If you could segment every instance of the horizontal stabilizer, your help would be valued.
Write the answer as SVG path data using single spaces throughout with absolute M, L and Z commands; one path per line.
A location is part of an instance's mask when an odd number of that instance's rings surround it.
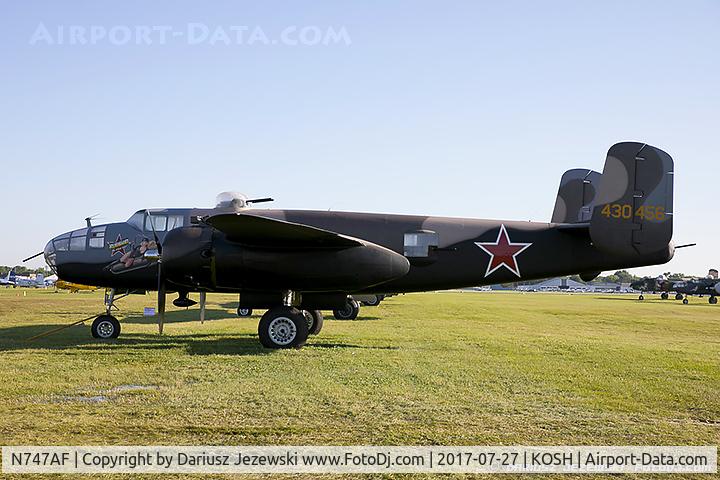
M 365 245 L 358 240 L 337 233 L 306 225 L 245 213 L 237 214 L 220 214 L 211 216 L 205 219 L 206 223 L 224 233 L 229 240 L 235 242 L 249 246 L 275 248 L 332 248 L 339 249 Z

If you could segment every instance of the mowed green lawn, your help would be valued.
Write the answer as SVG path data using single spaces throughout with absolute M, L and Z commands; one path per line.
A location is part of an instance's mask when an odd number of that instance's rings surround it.
M 92 340 L 87 323 L 31 343 L 27 337 L 101 311 L 102 293 L 55 293 L 51 290 L 0 289 L 0 443 L 4 445 L 172 444 L 282 444 L 491 445 L 518 444 L 717 445 L 720 441 L 720 308 L 694 297 L 689 305 L 654 298 L 640 303 L 635 296 L 495 293 L 451 293 L 413 294 L 390 298 L 377 308 L 365 307 L 356 321 L 334 321 L 328 312 L 324 330 L 301 350 L 267 351 L 256 341 L 257 316 L 242 320 L 235 315 L 236 296 L 208 295 L 208 320 L 200 325 L 199 311 L 170 308 L 164 335 L 158 337 L 155 318 L 143 318 L 142 307 L 155 305 L 155 295 L 129 297 L 119 302 L 123 333 L 117 341 Z

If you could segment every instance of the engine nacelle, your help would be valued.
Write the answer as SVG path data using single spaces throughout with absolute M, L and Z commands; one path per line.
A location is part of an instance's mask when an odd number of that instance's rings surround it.
M 409 272 L 410 264 L 404 256 L 386 248 L 371 243 L 345 248 L 292 249 L 263 247 L 249 247 L 226 239 L 223 233 L 204 226 L 190 226 L 176 229 L 168 233 L 162 244 L 162 267 L 167 280 L 177 286 L 192 289 L 200 287 L 232 291 L 243 290 L 270 291 L 295 290 L 305 292 L 349 292 L 358 291 L 402 277 Z

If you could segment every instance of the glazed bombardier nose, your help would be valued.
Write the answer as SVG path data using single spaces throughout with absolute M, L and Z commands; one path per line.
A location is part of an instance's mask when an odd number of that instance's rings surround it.
M 45 262 L 48 266 L 53 272 L 53 273 L 57 274 L 56 267 L 56 257 L 53 242 L 51 239 L 46 245 L 43 252 Z

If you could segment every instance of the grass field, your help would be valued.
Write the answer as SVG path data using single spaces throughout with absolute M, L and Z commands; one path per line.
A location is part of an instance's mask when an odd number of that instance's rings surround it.
M 91 315 L 101 310 L 102 293 L 55 293 L 51 290 L 0 289 L 0 443 L 4 445 L 165 444 L 275 444 L 482 445 L 519 444 L 716 445 L 720 443 L 720 307 L 708 305 L 706 299 L 691 299 L 690 305 L 656 299 L 638 302 L 634 296 L 491 293 L 414 294 L 390 298 L 379 307 L 363 309 L 357 321 L 344 322 L 327 319 L 323 331 L 299 351 L 266 351 L 256 341 L 257 317 L 242 320 L 235 316 L 235 296 L 209 295 L 207 322 L 199 324 L 197 309 L 181 310 L 170 307 L 164 336 L 158 336 L 154 318 L 142 318 L 142 307 L 155 305 L 155 295 L 129 297 L 119 303 L 123 332 L 118 341 L 100 342 L 90 338 L 89 323 L 34 342 L 24 340 L 52 327 Z

